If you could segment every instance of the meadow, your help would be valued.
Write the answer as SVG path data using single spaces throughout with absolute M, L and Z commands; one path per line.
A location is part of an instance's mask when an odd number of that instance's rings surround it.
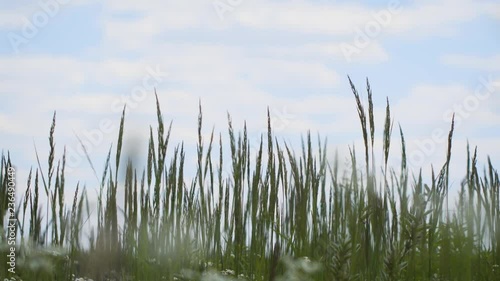
M 1 231 L 0 280 L 152 280 L 437 280 L 500 280 L 500 183 L 498 173 L 488 159 L 484 169 L 478 165 L 476 149 L 468 149 L 466 170 L 455 201 L 449 199 L 449 165 L 452 153 L 454 122 L 450 123 L 447 150 L 442 152 L 445 159 L 432 174 L 431 182 L 424 182 L 422 172 L 410 175 L 403 129 L 394 130 L 389 101 L 383 126 L 383 158 L 377 165 L 374 157 L 375 127 L 372 92 L 368 82 L 366 86 L 368 101 L 365 105 L 353 83 L 349 80 L 354 95 L 353 110 L 357 110 L 364 144 L 361 150 L 350 149 L 350 167 L 344 170 L 338 160 L 327 161 L 326 142 L 306 134 L 298 151 L 276 139 L 268 113 L 268 133 L 261 138 L 257 151 L 251 151 L 246 126 L 238 133 L 228 116 L 228 143 L 223 143 L 221 136 L 213 132 L 208 140 L 202 137 L 203 118 L 201 106 L 199 111 L 196 173 L 192 179 L 186 175 L 185 149 L 182 144 L 172 145 L 169 141 L 172 129 L 164 122 L 157 97 L 157 124 L 150 131 L 149 146 L 144 148 L 147 166 L 138 168 L 121 156 L 126 126 L 124 109 L 115 146 L 108 153 L 104 171 L 99 172 L 97 210 L 90 210 L 88 195 L 94 187 L 79 185 L 73 195 L 73 204 L 65 204 L 69 186 L 65 185 L 66 154 L 57 160 L 54 134 L 56 127 L 55 115 L 49 130 L 49 159 L 40 159 L 26 179 L 17 179 L 18 202 L 12 215 L 16 220 L 15 231 L 17 239 L 15 275 L 9 272 L 9 188 L 10 167 L 15 166 L 8 154 L 2 156 L 0 179 L 0 225 Z M 398 167 L 389 167 L 389 152 L 400 154 L 402 161 Z M 81 235 L 88 226 L 91 211 L 97 215 L 88 237 Z M 394 138 L 401 143 L 401 151 L 390 150 Z M 124 166 L 126 175 L 118 175 Z M 117 196 L 118 191 L 124 193 L 123 199 Z

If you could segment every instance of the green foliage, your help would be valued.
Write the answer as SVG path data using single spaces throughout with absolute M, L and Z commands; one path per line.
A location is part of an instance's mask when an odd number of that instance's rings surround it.
M 399 130 L 402 145 L 400 170 L 388 167 L 393 121 L 388 100 L 383 131 L 383 173 L 378 175 L 374 157 L 375 124 L 371 89 L 367 80 L 368 106 L 367 111 L 354 85 L 349 79 L 355 99 L 364 141 L 364 167 L 359 170 L 355 148 L 351 148 L 351 159 L 347 173 L 340 175 L 338 159 L 327 161 L 325 141 L 318 140 L 315 145 L 309 133 L 304 139 L 300 151 L 295 151 L 286 143 L 279 143 L 273 135 L 268 111 L 268 136 L 261 136 L 257 151 L 252 152 L 245 124 L 242 133 L 236 133 L 228 115 L 229 156 L 224 154 L 223 138 L 211 132 L 209 141 L 203 138 L 203 118 L 201 104 L 198 119 L 198 140 L 196 154 L 196 173 L 191 181 L 187 181 L 184 143 L 169 149 L 172 123 L 166 131 L 157 96 L 157 129 L 150 128 L 146 167 L 141 170 L 128 160 L 123 181 L 118 181 L 125 131 L 125 107 L 121 118 L 114 162 L 110 148 L 99 185 L 95 226 L 89 223 L 90 212 L 86 187 L 76 186 L 71 206 L 64 203 L 66 153 L 64 149 L 62 160 L 55 162 L 55 114 L 50 128 L 48 169 L 44 170 L 38 157 L 38 168 L 29 174 L 26 188 L 16 210 L 18 243 L 18 263 L 17 276 L 13 276 L 2 266 L 0 278 L 16 277 L 25 280 L 75 280 L 78 275 L 99 280 L 346 280 L 500 280 L 500 180 L 489 158 L 485 171 L 480 172 L 477 166 L 477 148 L 472 154 L 467 149 L 467 169 L 454 209 L 448 206 L 449 169 L 454 126 L 452 121 L 444 164 L 428 185 L 423 182 L 421 173 L 409 180 L 403 130 Z M 11 166 L 10 155 L 2 156 L 0 179 L 0 212 L 3 244 L 7 233 L 4 223 L 7 213 L 7 167 Z M 1 247 L 0 264 L 5 265 L 8 248 Z M 88 240 L 82 241 L 83 229 L 90 229 Z M 121 202 L 117 196 L 118 191 L 125 193 Z M 94 166 L 87 154 L 89 163 L 97 178 Z

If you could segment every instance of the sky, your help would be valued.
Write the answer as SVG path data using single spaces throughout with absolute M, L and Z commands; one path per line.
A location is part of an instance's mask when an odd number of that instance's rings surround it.
M 227 140 L 227 113 L 231 115 L 234 128 L 241 131 L 245 122 L 254 145 L 267 128 L 266 113 L 269 108 L 275 135 L 281 140 L 293 144 L 299 151 L 300 139 L 308 132 L 328 139 L 328 158 L 333 159 L 336 150 L 342 163 L 349 156 L 349 147 L 356 147 L 362 156 L 362 136 L 353 96 L 347 76 L 351 77 L 366 105 L 366 78 L 370 81 L 374 99 L 376 122 L 376 151 L 382 151 L 381 145 L 386 99 L 390 101 L 394 129 L 390 162 L 397 167 L 401 157 L 398 125 L 402 127 L 406 140 L 410 166 L 415 172 L 421 167 L 428 176 L 431 166 L 440 167 L 446 158 L 446 138 L 454 111 L 456 120 L 451 168 L 452 188 L 458 188 L 465 172 L 466 146 L 478 147 L 479 165 L 484 166 L 489 155 L 496 167 L 500 166 L 500 2 L 487 0 L 339 1 L 267 0 L 143 0 L 42 0 L 38 1 L 0 1 L 0 149 L 5 153 L 9 152 L 18 172 L 18 184 L 24 191 L 28 170 L 37 167 L 35 147 L 40 157 L 42 169 L 47 170 L 48 137 L 53 115 L 56 111 L 56 159 L 60 159 L 65 146 L 68 153 L 67 186 L 74 188 L 77 182 L 91 187 L 98 184 L 82 151 L 78 138 L 84 143 L 97 171 L 101 173 L 107 152 L 112 144 L 115 148 L 122 108 L 126 104 L 125 143 L 128 158 L 145 159 L 150 125 L 156 129 L 156 111 L 154 93 L 156 89 L 166 124 L 172 121 L 172 144 L 184 142 L 187 148 L 186 165 L 195 165 L 198 105 L 202 103 L 204 140 L 208 140 L 212 128 Z

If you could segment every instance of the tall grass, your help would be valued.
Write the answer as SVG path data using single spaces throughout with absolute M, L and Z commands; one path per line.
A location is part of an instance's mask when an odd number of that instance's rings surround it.
M 355 148 L 351 148 L 348 173 L 343 173 L 338 160 L 327 161 L 326 141 L 314 141 L 310 134 L 306 135 L 299 150 L 295 150 L 286 143 L 278 142 L 273 133 L 268 113 L 268 134 L 261 137 L 255 156 L 251 152 L 246 125 L 240 134 L 236 132 L 228 115 L 228 143 L 223 145 L 223 138 L 212 131 L 208 140 L 203 138 L 203 118 L 201 104 L 199 109 L 196 163 L 186 163 L 184 143 L 169 149 L 172 124 L 165 126 L 157 96 L 157 128 L 151 128 L 147 150 L 147 166 L 141 169 L 121 158 L 125 129 L 125 108 L 121 117 L 116 149 L 110 148 L 98 186 L 97 223 L 88 223 L 91 212 L 85 186 L 76 186 L 71 206 L 64 203 L 66 153 L 56 163 L 54 135 L 56 120 L 55 113 L 49 133 L 49 155 L 45 171 L 39 158 L 36 170 L 30 171 L 26 186 L 15 213 L 18 219 L 17 232 L 19 239 L 17 277 L 26 280 L 72 280 L 79 275 L 101 280 L 214 280 L 210 272 L 251 280 L 500 280 L 500 183 L 498 174 L 488 158 L 487 167 L 481 172 L 477 165 L 477 150 L 467 149 L 467 168 L 456 202 L 448 202 L 449 174 L 454 124 L 452 119 L 444 164 L 437 170 L 432 170 L 432 181 L 423 183 L 422 174 L 409 175 L 404 132 L 399 128 L 402 161 L 397 169 L 388 167 L 393 121 L 388 100 L 383 131 L 382 174 L 374 159 L 375 123 L 371 88 L 367 80 L 368 104 L 366 108 L 354 84 L 349 79 L 359 117 L 364 143 L 361 170 Z M 8 154 L 2 157 L 0 179 L 0 212 L 3 242 L 7 234 L 3 222 L 7 214 L 7 168 L 12 164 Z M 185 164 L 196 166 L 194 178 L 188 180 Z M 82 241 L 82 231 L 90 226 L 89 241 Z M 120 165 L 126 165 L 124 181 L 119 181 Z M 3 248 L 0 263 L 5 266 L 7 249 Z M 1 266 L 0 277 L 9 277 L 8 269 Z M 124 193 L 123 202 L 116 197 L 119 191 Z M 23 183 L 18 181 L 19 191 Z

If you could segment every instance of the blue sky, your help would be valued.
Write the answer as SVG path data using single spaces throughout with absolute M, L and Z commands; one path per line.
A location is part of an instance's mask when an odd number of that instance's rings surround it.
M 86 161 L 81 155 L 76 135 L 86 141 L 92 158 L 100 171 L 108 148 L 116 139 L 121 107 L 127 102 L 126 145 L 131 154 L 144 155 L 149 125 L 155 125 L 154 86 L 158 93 L 166 121 L 173 120 L 173 144 L 184 140 L 188 147 L 196 141 L 196 122 L 199 99 L 203 106 L 206 140 L 212 127 L 225 134 L 227 130 L 226 112 L 230 113 L 236 128 L 242 128 L 244 119 L 254 140 L 266 129 L 266 107 L 271 109 L 276 135 L 296 145 L 307 130 L 328 138 L 330 158 L 337 149 L 342 161 L 348 154 L 348 147 L 354 144 L 361 150 L 361 133 L 347 76 L 351 76 L 359 91 L 366 98 L 364 81 L 368 76 L 374 93 L 378 134 L 382 131 L 385 99 L 389 98 L 396 127 L 400 123 L 406 135 L 412 168 L 423 166 L 428 173 L 431 163 L 439 167 L 445 158 L 445 143 L 431 136 L 438 131 L 447 132 L 449 125 L 448 112 L 456 111 L 461 121 L 455 133 L 452 173 L 456 188 L 464 171 L 466 141 L 479 148 L 480 164 L 490 155 L 498 168 L 500 161 L 500 3 L 496 1 L 448 0 L 418 1 L 338 1 L 186 0 L 182 1 L 160 0 L 135 1 L 129 0 L 42 0 L 0 2 L 0 148 L 10 153 L 19 170 L 20 182 L 24 183 L 27 171 L 36 164 L 33 142 L 44 160 L 48 150 L 47 138 L 53 112 L 57 111 L 56 143 L 59 157 L 65 145 L 73 155 L 67 182 L 71 185 L 80 180 L 90 185 L 96 185 Z M 395 129 L 391 162 L 397 166 L 399 149 L 397 130 Z

